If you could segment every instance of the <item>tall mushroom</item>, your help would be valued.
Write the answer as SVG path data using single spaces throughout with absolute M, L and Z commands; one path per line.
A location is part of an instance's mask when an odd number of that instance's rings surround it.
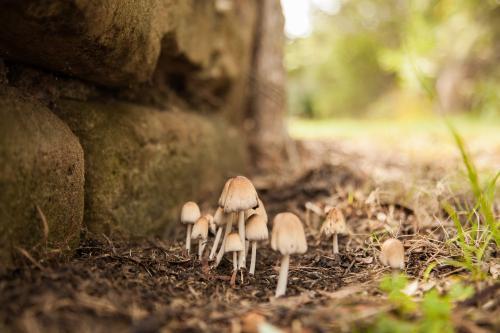
M 191 242 L 191 230 L 193 225 L 200 217 L 200 210 L 197 204 L 192 201 L 187 201 L 183 206 L 181 212 L 181 223 L 187 225 L 186 244 L 186 248 L 188 255 L 190 254 Z
M 389 238 L 383 243 L 381 247 L 381 251 L 379 259 L 383 265 L 387 265 L 394 269 L 405 269 L 404 254 L 404 247 L 401 241 L 397 239 L 393 238 Z
M 211 251 L 209 255 L 209 260 L 213 260 L 215 256 L 221 236 L 224 225 L 227 223 L 226 215 L 221 207 L 218 207 L 214 215 L 214 216 L 213 220 L 217 230 L 216 231 L 214 242 Z
M 216 267 L 219 265 L 222 259 L 225 252 L 224 250 L 225 248 L 225 243 L 228 236 L 232 229 L 233 219 L 233 215 L 232 213 L 228 214 L 223 210 L 225 200 L 226 200 L 227 195 L 229 187 L 232 182 L 234 178 L 229 178 L 226 182 L 224 186 L 220 197 L 218 203 L 219 208 L 221 208 L 223 213 L 228 216 L 225 224 L 226 226 L 221 246 L 218 253 L 217 254 L 215 266 Z
M 345 219 L 341 211 L 335 207 L 330 209 L 323 224 L 321 228 L 321 233 L 326 235 L 328 237 L 333 236 L 333 254 L 339 254 L 338 245 L 338 234 L 344 234 L 346 231 L 346 226 Z
M 246 224 L 246 237 L 252 244 L 252 251 L 250 268 L 249 273 L 253 275 L 255 272 L 256 255 L 257 247 L 257 241 L 268 240 L 268 232 L 266 220 L 262 215 L 257 214 L 253 214 L 247 219 Z
M 192 229 L 191 235 L 192 239 L 198 240 L 198 252 L 199 260 L 201 261 L 203 254 L 204 249 L 206 245 L 208 237 L 208 232 L 210 220 L 213 219 L 211 215 L 207 214 L 199 218 L 195 223 Z
M 244 246 L 243 243 L 237 233 L 232 233 L 228 235 L 228 236 L 225 243 L 224 250 L 226 253 L 229 252 L 233 252 L 233 271 L 231 279 L 231 285 L 235 284 L 236 277 L 236 273 L 238 269 L 238 262 L 237 253 L 243 250 Z
M 238 230 L 241 241 L 244 245 L 245 239 L 245 221 L 244 214 L 246 210 L 253 208 L 257 208 L 258 204 L 258 197 L 255 188 L 248 178 L 241 176 L 235 176 L 228 186 L 226 194 L 224 198 L 221 196 L 224 212 L 229 213 L 238 213 Z M 239 255 L 238 268 L 244 268 L 246 265 L 245 250 L 244 246 Z
M 271 240 L 271 246 L 273 250 L 278 251 L 282 254 L 281 264 L 276 292 L 276 297 L 284 296 L 286 292 L 290 254 L 301 254 L 307 252 L 307 242 L 302 224 L 299 218 L 295 215 L 288 212 L 278 214 L 274 219 Z

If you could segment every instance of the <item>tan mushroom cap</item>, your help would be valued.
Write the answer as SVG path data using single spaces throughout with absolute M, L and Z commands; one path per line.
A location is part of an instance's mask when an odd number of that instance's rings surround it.
M 181 212 L 181 223 L 186 224 L 193 224 L 199 219 L 201 214 L 198 206 L 195 202 L 191 201 L 187 201 L 183 206 Z
M 267 240 L 269 236 L 267 227 L 267 223 L 263 216 L 257 214 L 253 214 L 247 219 L 245 228 L 246 232 L 246 238 L 250 241 L 256 241 Z
M 383 243 L 381 247 L 381 251 L 379 259 L 383 265 L 387 265 L 393 268 L 397 268 L 404 269 L 405 265 L 404 260 L 404 247 L 401 241 L 397 239 L 393 238 L 389 238 Z
M 225 187 L 220 201 L 221 205 L 226 213 L 244 211 L 248 209 L 258 207 L 258 197 L 255 188 L 249 179 L 243 176 L 235 176 L 232 180 L 228 181 L 229 183 L 226 193 L 224 193 L 224 190 L 226 190 L 226 185 Z
M 218 207 L 214 215 L 213 219 L 216 225 L 219 226 L 225 225 L 227 223 L 227 219 L 224 216 L 225 213 L 221 207 Z
M 297 254 L 305 253 L 307 250 L 307 243 L 304 230 L 300 219 L 295 215 L 288 212 L 277 214 L 273 221 L 273 226 L 271 238 L 271 246 L 273 250 L 278 251 L 283 255 L 299 253 Z
M 243 251 L 244 247 L 243 243 L 241 241 L 240 237 L 238 233 L 230 233 L 227 238 L 224 249 L 225 252 L 236 252 Z
M 201 217 L 200 217 L 193 226 L 192 232 L 191 233 L 191 237 L 194 239 L 201 239 L 206 240 L 208 237 L 209 222 L 209 218 L 205 215 Z
M 342 234 L 346 233 L 346 226 L 345 219 L 341 211 L 335 207 L 330 209 L 323 224 L 321 228 L 321 233 L 326 235 L 328 237 L 334 234 Z
M 254 214 L 258 214 L 262 216 L 267 224 L 268 222 L 268 216 L 263 203 L 260 199 L 259 197 L 258 200 L 258 207 L 256 208 L 249 209 L 245 211 L 245 220 L 247 220 L 250 216 Z
M 227 196 L 228 190 L 234 178 L 229 178 L 224 185 L 221 195 L 218 202 L 219 207 L 223 207 Z

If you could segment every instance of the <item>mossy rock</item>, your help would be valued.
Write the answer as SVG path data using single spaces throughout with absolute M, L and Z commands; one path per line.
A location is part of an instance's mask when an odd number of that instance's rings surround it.
M 0 87 L 0 266 L 12 264 L 22 248 L 36 258 L 46 253 L 64 253 L 78 244 L 83 217 L 84 193 L 84 164 L 83 151 L 76 136 L 72 133 L 68 126 L 49 110 L 35 101 L 20 94 L 12 88 Z M 46 217 L 47 226 L 42 223 L 41 213 Z M 48 237 L 43 236 L 48 232 Z
M 162 235 L 166 228 L 177 223 L 179 206 L 185 201 L 213 195 L 215 201 L 225 178 L 242 170 L 245 164 L 246 146 L 234 129 L 230 128 L 219 117 L 207 117 L 186 112 L 162 111 L 135 105 L 115 102 L 107 103 L 67 101 L 60 101 L 55 111 L 70 127 L 79 138 L 85 153 L 86 178 L 85 187 L 85 222 L 90 231 L 99 234 L 103 233 L 116 237 L 141 237 L 151 235 Z

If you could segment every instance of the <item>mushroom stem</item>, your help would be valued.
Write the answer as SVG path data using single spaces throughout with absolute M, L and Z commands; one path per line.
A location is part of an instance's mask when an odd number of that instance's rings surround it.
M 186 243 L 186 248 L 188 255 L 190 254 L 191 242 L 191 236 L 192 224 L 187 224 L 187 228 Z
M 247 240 L 245 242 L 245 252 L 246 256 L 248 256 L 250 244 L 250 242 L 251 241 Z
M 290 256 L 291 255 L 287 254 L 282 256 L 277 287 L 275 296 L 278 297 L 285 295 L 287 286 L 287 281 L 289 265 Z
M 201 262 L 203 255 L 203 254 L 207 241 L 205 240 L 200 240 L 198 244 L 198 251 L 199 259 Z
M 222 227 L 218 227 L 218 229 L 216 235 L 211 251 L 209 255 L 209 260 L 213 260 L 215 256 L 217 250 L 218 244 L 220 240 L 222 233 Z
M 252 241 L 252 248 L 251 261 L 249 273 L 250 274 L 254 275 L 255 271 L 256 254 L 257 246 L 257 241 Z
M 238 263 L 237 252 L 235 252 L 237 251 L 233 252 L 233 270 L 235 273 L 238 269 Z
M 339 234 L 335 233 L 333 235 L 333 252 L 334 254 L 338 254 L 339 253 L 338 246 L 338 235 Z
M 225 250 L 224 248 L 227 237 L 231 231 L 232 227 L 232 223 L 233 217 L 232 215 L 231 217 L 227 223 L 226 226 L 226 228 L 223 240 L 220 248 L 216 258 L 216 262 L 215 267 L 217 267 L 220 263 L 223 257 Z
M 239 235 L 242 243 L 245 244 L 245 226 L 244 211 L 240 211 L 239 213 L 238 228 Z M 238 267 L 239 269 L 244 268 L 246 268 L 246 255 L 245 248 L 243 248 L 243 250 L 239 252 L 239 258 Z

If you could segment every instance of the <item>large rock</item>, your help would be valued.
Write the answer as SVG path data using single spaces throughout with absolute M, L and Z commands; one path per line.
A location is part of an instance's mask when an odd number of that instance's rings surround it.
M 47 251 L 53 253 L 63 252 L 75 246 L 78 242 L 83 215 L 84 185 L 84 165 L 83 152 L 78 140 L 65 123 L 42 105 L 20 94 L 12 88 L 0 87 L 0 267 L 12 262 L 14 253 L 20 254 L 16 248 L 22 248 L 34 256 Z M 47 226 L 42 221 L 42 213 L 46 217 Z
M 161 52 L 163 64 L 160 69 L 179 85 L 188 77 L 195 76 L 203 82 L 213 80 L 211 88 L 216 94 L 228 87 L 228 81 L 244 76 L 250 62 L 256 7 L 253 1 L 246 2 L 222 0 L 185 0 L 181 1 L 167 0 L 24 0 L 24 1 L 0 1 L 0 56 L 13 61 L 20 61 L 94 82 L 100 85 L 116 87 L 127 87 L 151 79 Z
M 180 204 L 187 200 L 212 195 L 215 201 L 225 177 L 242 170 L 246 150 L 237 132 L 228 128 L 220 118 L 210 118 L 194 114 L 175 111 L 160 111 L 135 105 L 115 102 L 105 103 L 67 101 L 60 102 L 55 111 L 70 127 L 79 138 L 85 153 L 86 176 L 85 191 L 85 221 L 90 231 L 118 236 L 131 236 L 138 237 L 163 233 L 166 227 L 177 223 Z

